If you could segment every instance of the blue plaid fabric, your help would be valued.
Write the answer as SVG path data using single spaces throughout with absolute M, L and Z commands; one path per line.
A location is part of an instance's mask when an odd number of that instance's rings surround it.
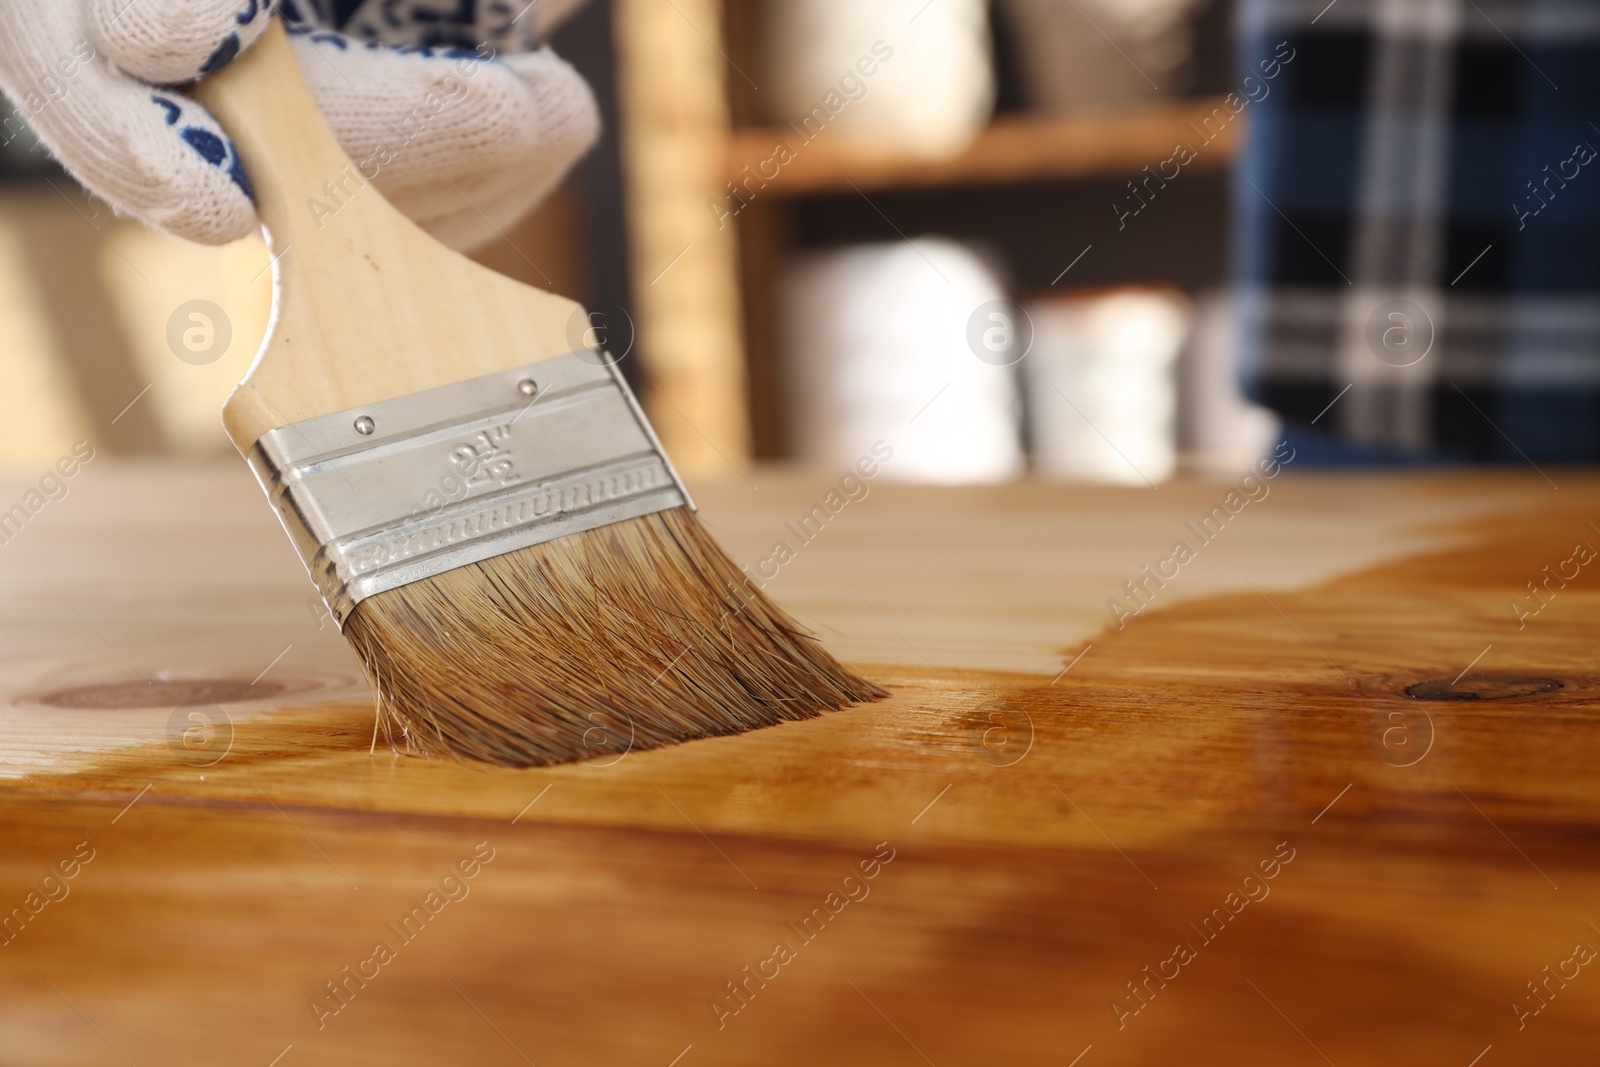
M 1580 0 L 1239 0 L 1240 65 L 1249 73 L 1288 44 L 1294 52 L 1268 98 L 1253 106 L 1246 146 L 1234 180 L 1235 252 L 1246 390 L 1314 440 L 1321 434 L 1334 456 L 1517 462 L 1600 461 L 1600 124 L 1600 2 Z

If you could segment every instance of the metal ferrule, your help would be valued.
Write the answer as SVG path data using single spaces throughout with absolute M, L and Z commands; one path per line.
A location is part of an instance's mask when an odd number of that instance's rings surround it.
M 586 350 L 382 402 L 281 426 L 261 436 L 247 458 L 340 628 L 358 603 L 367 597 L 524 547 L 693 502 L 624 381 L 604 356 Z

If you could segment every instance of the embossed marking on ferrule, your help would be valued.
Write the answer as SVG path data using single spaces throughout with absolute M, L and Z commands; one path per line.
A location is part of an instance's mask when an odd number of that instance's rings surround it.
M 616 368 L 574 353 L 449 385 L 286 425 L 265 433 L 253 448 L 248 460 L 330 610 L 341 627 L 358 602 L 369 596 L 517 549 L 693 502 Z

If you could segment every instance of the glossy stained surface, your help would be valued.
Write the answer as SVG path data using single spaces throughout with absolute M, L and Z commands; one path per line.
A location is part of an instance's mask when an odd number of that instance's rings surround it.
M 615 722 L 589 765 L 519 773 L 399 758 L 372 743 L 372 711 L 341 641 L 307 608 L 298 564 L 241 470 L 103 469 L 88 472 L 1 551 L 0 906 L 13 907 L 85 839 L 95 856 L 0 952 L 0 1028 L 6 1064 L 406 1063 L 699 1064 L 1283 1063 L 1500 1065 L 1581 1062 L 1600 1045 L 1600 966 L 1576 963 L 1575 945 L 1600 946 L 1600 672 L 1594 662 L 1600 563 L 1584 565 L 1520 628 L 1511 601 L 1585 543 L 1600 547 L 1596 478 L 1553 471 L 1559 492 L 1534 474 L 1371 479 L 1282 476 L 1120 631 L 1105 603 L 1229 489 L 1224 482 L 1180 482 L 1151 491 L 1040 487 L 941 491 L 874 484 L 768 586 L 892 695 L 886 702 L 735 737 L 622 756 Z M 756 471 L 752 482 L 695 487 L 707 522 L 741 562 L 754 562 L 831 484 L 827 475 Z M 408 944 L 390 930 L 482 842 L 494 855 Z M 311 1002 L 382 939 L 395 953 L 320 1029 Z M 808 942 L 795 928 L 819 907 L 829 922 Z M 746 965 L 774 976 L 729 998 Z M 868 881 L 858 865 L 893 850 Z

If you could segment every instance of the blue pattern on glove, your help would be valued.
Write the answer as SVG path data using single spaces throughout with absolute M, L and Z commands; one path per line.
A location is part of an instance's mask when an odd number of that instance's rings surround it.
M 212 132 L 199 127 L 187 126 L 180 131 L 181 138 L 214 167 L 220 167 L 228 155 L 228 147 L 223 138 Z
M 184 125 L 178 130 L 181 140 L 213 167 L 224 169 L 229 177 L 251 201 L 255 201 L 253 189 L 235 148 L 228 139 L 203 127 Z M 182 106 L 170 98 L 153 94 L 150 99 L 164 110 L 164 121 L 167 126 L 176 126 L 183 114 Z
M 253 187 L 250 181 L 236 150 L 232 150 L 231 141 L 229 144 L 232 160 L 227 170 L 228 175 L 253 204 L 255 201 Z
M 167 98 L 153 95 L 150 99 L 165 109 L 165 124 L 170 126 L 176 123 L 181 114 L 181 107 Z
M 335 31 L 373 47 L 398 46 L 401 53 L 452 58 L 484 57 L 476 49 L 487 41 L 500 50 L 519 51 L 531 46 L 527 41 L 513 40 L 519 31 L 534 32 L 534 18 L 521 25 L 519 21 L 534 5 L 528 0 L 414 0 L 281 0 L 278 9 L 288 24 Z
M 230 32 L 201 66 L 199 70 L 200 75 L 207 74 L 221 67 L 236 57 L 241 49 L 241 41 L 236 33 Z
M 236 32 L 229 32 L 219 43 L 210 55 L 200 66 L 197 75 L 208 74 L 224 66 L 238 56 L 244 45 Z M 270 12 L 272 5 L 271 0 L 246 0 L 245 4 L 234 16 L 236 24 L 242 26 L 248 25 L 264 12 Z
M 200 66 L 199 75 L 206 75 L 232 62 L 245 45 L 235 32 L 229 32 Z M 234 14 L 234 22 L 240 26 L 248 26 L 256 20 L 256 16 L 272 9 L 272 0 L 245 0 L 245 5 Z

